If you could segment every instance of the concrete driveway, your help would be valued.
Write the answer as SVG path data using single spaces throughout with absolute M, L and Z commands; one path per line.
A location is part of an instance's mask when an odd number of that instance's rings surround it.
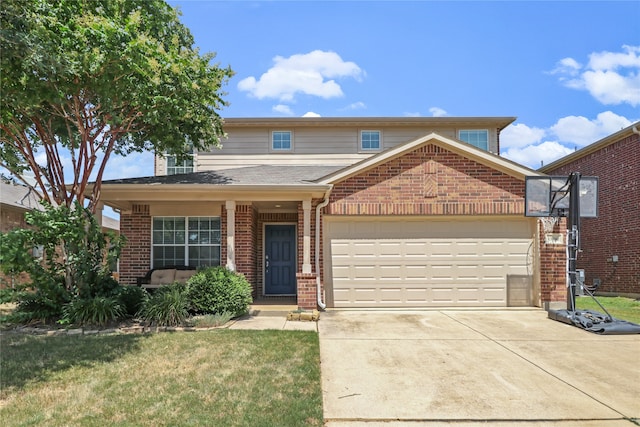
M 400 425 L 429 426 L 448 424 L 459 426 L 513 425 L 575 427 L 581 426 L 606 427 L 636 425 L 632 419 L 640 419 L 640 335 L 600 336 L 547 318 L 547 313 L 539 309 L 520 310 L 330 311 L 323 313 L 318 325 L 320 343 L 325 425 L 329 427 L 384 426 Z

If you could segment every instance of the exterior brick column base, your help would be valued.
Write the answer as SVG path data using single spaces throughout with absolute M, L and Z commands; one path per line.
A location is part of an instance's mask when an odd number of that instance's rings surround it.
M 297 304 L 300 308 L 307 309 L 317 309 L 317 298 L 316 275 L 312 274 L 296 273 L 297 285 Z

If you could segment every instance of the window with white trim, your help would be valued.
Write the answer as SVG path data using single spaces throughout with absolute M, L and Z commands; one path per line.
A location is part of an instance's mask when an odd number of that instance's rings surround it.
M 273 131 L 272 134 L 271 149 L 275 151 L 288 151 L 292 150 L 292 135 L 291 131 Z
M 166 165 L 167 175 L 172 175 L 179 174 L 190 173 L 194 172 L 194 161 L 193 148 L 191 143 L 188 143 L 187 146 L 188 150 L 186 155 L 181 157 L 180 161 L 177 156 L 173 155 L 167 155 L 166 157 L 167 161 Z
M 459 130 L 459 139 L 484 150 L 488 150 L 489 131 L 485 129 L 486 130 Z
M 363 151 L 376 151 L 381 149 L 381 132 L 372 130 L 362 130 L 360 134 L 360 149 Z
M 154 217 L 152 221 L 152 267 L 157 268 L 165 266 L 181 265 L 196 267 L 216 266 L 220 265 L 220 253 L 221 231 L 219 217 Z
M 176 156 L 167 156 L 167 175 L 171 175 L 189 173 L 194 172 L 194 161 L 192 155 L 188 155 L 190 156 L 185 158 L 181 161 L 178 161 Z

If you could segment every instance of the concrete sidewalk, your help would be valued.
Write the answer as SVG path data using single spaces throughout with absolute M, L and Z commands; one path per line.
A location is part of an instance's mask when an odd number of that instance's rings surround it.
M 318 327 L 320 340 L 325 425 L 329 427 L 422 426 L 449 425 L 461 426 L 498 425 L 555 426 L 561 427 L 596 426 L 608 427 L 637 425 L 631 420 L 640 418 L 640 335 L 600 336 L 548 319 L 545 311 L 537 309 L 521 310 L 359 311 L 329 311 L 322 314 Z
M 291 305 L 276 305 L 270 304 L 268 305 L 252 305 L 249 310 L 250 314 L 246 316 L 233 320 L 228 327 L 229 329 L 286 330 L 317 331 L 317 321 L 287 321 L 287 314 L 297 309 L 297 306 Z

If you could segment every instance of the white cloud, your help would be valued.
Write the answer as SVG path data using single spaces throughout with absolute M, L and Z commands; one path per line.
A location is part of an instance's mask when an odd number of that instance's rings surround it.
M 625 103 L 635 106 L 640 105 L 640 74 L 636 73 L 631 73 L 625 76 L 613 71 L 588 71 L 582 74 L 584 86 L 591 94 L 595 98 L 604 105 L 615 105 Z
M 509 126 L 502 131 L 500 135 L 500 145 L 504 148 L 520 148 L 539 143 L 545 135 L 545 130 L 534 127 L 530 127 L 521 123 Z
M 326 99 L 343 96 L 342 88 L 334 79 L 343 78 L 353 78 L 360 82 L 364 75 L 364 71 L 354 62 L 345 62 L 336 52 L 316 50 L 308 53 L 292 55 L 288 59 L 277 55 L 273 60 L 275 65 L 257 79 L 253 76 L 245 78 L 238 83 L 238 88 L 259 99 L 269 98 L 278 99 L 282 102 L 292 102 L 297 94 L 303 94 L 317 96 Z
M 301 117 L 321 117 L 321 115 L 317 113 L 311 111 L 306 113 Z
M 294 116 L 293 110 L 288 106 L 283 104 L 279 104 L 272 107 L 272 111 L 290 116 Z
M 555 141 L 546 141 L 539 144 L 530 145 L 522 147 L 514 147 L 510 148 L 501 154 L 503 157 L 534 169 L 538 169 L 544 164 L 550 163 L 575 151 Z
M 565 74 L 571 76 L 577 76 L 579 71 L 582 67 L 582 65 L 572 58 L 564 58 L 558 62 L 555 69 L 550 72 L 550 74 L 561 74 L 561 75 Z
M 624 52 L 597 52 L 589 55 L 589 67 L 594 70 L 612 70 L 624 67 L 633 68 L 640 68 L 640 46 L 622 45 Z
M 428 109 L 430 110 L 429 111 L 433 117 L 442 117 L 447 116 L 448 113 L 443 109 L 438 107 L 432 107 Z
M 582 116 L 568 116 L 560 119 L 550 128 L 550 132 L 557 136 L 558 140 L 570 146 L 582 147 L 597 141 L 611 134 L 631 125 L 631 121 L 610 111 L 599 113 L 596 119 L 591 120 Z
M 640 46 L 622 45 L 622 52 L 595 52 L 590 54 L 588 64 L 584 66 L 572 58 L 563 58 L 550 73 L 560 75 L 559 79 L 567 87 L 578 90 L 586 90 L 598 101 L 606 105 L 616 105 L 625 103 L 635 107 L 640 104 Z
M 594 143 L 629 126 L 638 119 L 630 120 L 607 110 L 597 115 L 596 119 L 591 119 L 581 116 L 569 116 L 561 118 L 553 125 L 546 129 L 531 127 L 521 123 L 509 126 L 500 133 L 501 155 L 506 158 L 537 170 L 543 164 L 548 164 L 587 145 Z
M 366 105 L 364 102 L 360 101 L 359 101 L 348 105 L 346 108 L 348 110 L 355 110 L 366 109 Z

